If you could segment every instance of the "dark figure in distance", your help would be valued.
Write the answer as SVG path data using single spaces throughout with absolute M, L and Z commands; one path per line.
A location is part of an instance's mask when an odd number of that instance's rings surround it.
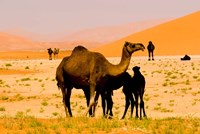
M 49 58 L 49 60 L 52 60 L 52 56 L 53 50 L 50 48 L 46 49 L 48 50 Z
M 191 60 L 190 56 L 188 56 L 187 54 L 182 58 L 180 59 L 182 60 Z
M 155 47 L 152 42 L 153 41 L 149 41 L 149 43 L 147 47 L 149 56 L 149 60 L 151 60 L 151 56 L 153 61 L 154 59 L 154 51 Z

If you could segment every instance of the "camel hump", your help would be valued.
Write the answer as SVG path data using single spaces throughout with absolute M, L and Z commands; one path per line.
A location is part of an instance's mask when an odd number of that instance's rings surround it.
M 81 51 L 87 51 L 88 49 L 83 46 L 79 45 L 80 46 L 76 46 L 73 50 L 72 52 Z

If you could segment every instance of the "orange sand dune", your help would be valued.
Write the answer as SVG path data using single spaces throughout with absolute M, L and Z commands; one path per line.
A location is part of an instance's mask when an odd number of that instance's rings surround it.
M 2 50 L 5 51 L 11 51 L 15 50 L 13 51 L 20 50 L 34 50 L 34 48 L 42 48 L 41 45 L 41 43 L 35 42 L 32 41 L 22 37 L 9 34 L 1 32 L 0 33 L 0 40 L 1 52 Z
M 103 46 L 96 49 L 94 50 L 100 52 L 106 56 L 121 56 L 122 47 L 125 41 L 136 42 L 140 42 L 147 46 L 149 41 L 151 40 L 154 44 L 156 48 L 155 50 L 155 54 L 158 55 L 182 55 L 186 54 L 193 55 L 199 55 L 200 53 L 200 25 L 199 27 L 200 21 L 200 11 L 194 13 L 177 19 L 157 26 L 151 28 L 126 37 L 111 43 Z M 147 55 L 147 51 L 146 49 L 145 53 L 139 52 L 138 52 L 134 55 Z
M 0 32 L 0 47 L 1 47 L 0 51 L 34 51 L 43 50 L 43 51 L 47 49 L 48 48 L 59 48 L 63 50 L 72 49 L 76 46 L 81 44 L 87 47 L 87 48 L 91 48 L 96 46 L 100 46 L 100 43 L 94 41 L 80 40 L 73 41 L 55 42 L 41 42 L 33 41 L 23 37 L 10 34 L 2 32 Z

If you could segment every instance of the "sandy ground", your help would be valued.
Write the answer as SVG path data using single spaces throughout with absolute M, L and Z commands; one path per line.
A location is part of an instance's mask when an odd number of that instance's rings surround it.
M 55 71 L 61 60 L 62 59 L 53 60 L 49 61 L 46 57 L 36 58 L 13 58 L 2 58 L 1 55 L 0 64 L 0 116 L 8 115 L 13 116 L 22 113 L 35 116 L 37 118 L 49 118 L 61 116 L 65 116 L 62 100 L 61 91 L 57 89 L 55 78 Z M 180 56 L 168 56 L 166 57 L 155 57 L 155 61 L 148 61 L 146 57 L 132 57 L 131 63 L 129 67 L 128 72 L 132 75 L 132 67 L 137 65 L 141 67 L 141 71 L 146 80 L 146 89 L 144 98 L 147 116 L 153 118 L 176 117 L 200 117 L 200 65 L 200 56 L 192 56 L 192 61 L 180 61 Z M 71 106 L 74 117 L 84 114 L 86 110 L 86 101 L 82 90 L 73 89 L 71 99 Z M 123 114 L 125 102 L 124 95 L 121 88 L 114 92 L 113 100 L 114 104 L 113 110 L 115 118 L 120 118 Z M 99 101 L 96 116 L 102 116 L 101 99 Z M 116 64 L 119 62 L 120 58 L 108 58 L 110 62 Z M 126 117 L 128 118 L 130 112 L 129 110 Z

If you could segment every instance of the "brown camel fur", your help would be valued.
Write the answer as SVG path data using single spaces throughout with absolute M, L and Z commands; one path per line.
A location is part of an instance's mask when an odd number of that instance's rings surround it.
M 113 103 L 112 98 L 112 94 L 113 90 L 117 90 L 118 89 L 122 86 L 127 82 L 127 80 L 131 79 L 131 76 L 126 72 L 121 75 L 117 77 L 109 77 L 107 82 L 106 82 L 104 90 L 106 90 L 105 91 L 101 93 L 102 101 L 102 105 L 103 113 L 104 117 L 109 117 L 109 118 L 113 116 L 112 109 Z M 65 62 L 68 58 L 69 57 L 65 57 L 61 62 L 57 68 L 56 73 L 57 86 L 61 89 L 63 97 L 63 101 L 65 108 L 67 114 L 67 108 L 71 108 L 70 107 L 66 107 L 65 104 L 66 95 L 65 92 L 66 92 L 64 86 L 65 88 L 64 77 L 62 68 Z M 89 99 L 90 95 L 88 91 L 89 91 L 89 86 L 85 89 L 83 89 L 86 98 L 87 104 L 88 107 L 89 105 Z M 71 109 L 68 110 L 70 115 L 71 117 L 72 115 Z M 92 111 L 91 110 L 89 113 L 90 117 L 92 113 Z M 68 98 L 69 100 L 69 105 L 70 103 L 70 98 Z
M 88 109 L 86 113 L 86 114 L 90 111 L 91 107 L 93 112 L 92 114 L 94 117 L 95 113 L 95 109 L 98 99 L 99 95 L 104 88 L 104 86 L 109 76 L 118 76 L 125 72 L 127 69 L 129 65 L 132 53 L 137 51 L 140 50 L 144 50 L 145 48 L 143 44 L 139 43 L 135 43 L 125 42 L 122 52 L 122 55 L 120 63 L 118 65 L 114 65 L 109 62 L 102 54 L 95 52 L 88 51 L 87 49 L 82 46 L 78 46 L 74 48 L 71 55 L 68 57 L 64 63 L 63 68 L 62 70 L 65 77 L 64 78 L 65 87 L 64 88 L 66 92 L 65 101 L 66 106 L 64 107 L 68 107 L 68 111 L 70 108 L 69 100 L 71 93 L 72 87 L 86 89 L 89 87 L 90 96 L 90 100 Z M 96 93 L 95 95 L 95 91 L 96 89 Z
M 57 84 L 58 88 L 60 88 L 62 92 L 63 98 L 63 102 L 65 110 L 66 116 L 68 116 L 67 113 L 68 110 L 70 116 L 72 117 L 72 114 L 70 106 L 70 96 L 66 96 L 67 94 L 67 90 L 65 85 L 64 78 L 65 77 L 63 73 L 63 69 L 62 69 L 65 62 L 69 57 L 67 57 L 63 58 L 63 59 L 57 68 L 56 72 L 56 76 Z M 89 98 L 90 96 L 89 91 L 89 87 L 83 89 L 86 99 L 87 105 L 88 107 L 89 105 Z M 92 115 L 92 111 L 90 110 L 89 114 L 90 116 Z
M 104 117 L 112 118 L 113 114 L 112 110 L 113 104 L 112 98 L 113 90 L 117 90 L 118 89 L 127 83 L 130 78 L 131 80 L 131 76 L 126 72 L 121 75 L 116 77 L 109 77 L 107 82 L 106 83 L 104 88 L 104 92 L 101 93 L 102 101 L 102 108 Z M 67 114 L 67 110 L 66 108 L 71 108 L 65 106 L 65 98 L 66 100 L 65 91 L 64 78 L 65 76 L 63 74 L 62 67 L 64 63 L 67 59 L 69 57 L 65 57 L 61 62 L 57 68 L 56 74 L 57 86 L 61 89 L 63 97 L 63 101 L 65 108 L 66 112 Z M 90 95 L 88 91 L 89 91 L 89 87 L 85 88 L 87 89 L 83 89 L 86 99 L 87 103 L 87 107 L 89 104 L 89 99 Z M 71 109 L 68 110 L 70 115 L 71 117 L 72 115 Z M 90 117 L 92 113 L 92 111 L 91 110 L 89 113 Z M 69 105 L 70 103 L 70 98 L 68 98 L 69 100 Z

